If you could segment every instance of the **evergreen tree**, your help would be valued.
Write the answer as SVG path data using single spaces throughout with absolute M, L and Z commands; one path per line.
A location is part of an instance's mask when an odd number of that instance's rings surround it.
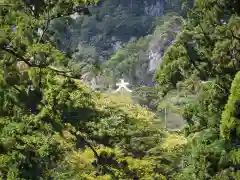
M 187 158 L 185 164 L 183 171 L 176 176 L 176 179 L 220 179 L 229 178 L 238 179 L 239 173 L 236 165 L 239 164 L 239 150 L 228 140 L 239 138 L 239 135 L 234 127 L 238 126 L 234 123 L 237 121 L 230 117 L 236 112 L 234 105 L 237 100 L 237 91 L 234 90 L 236 86 L 237 76 L 235 81 L 232 81 L 239 70 L 239 25 L 239 11 L 236 7 L 238 1 L 212 1 L 196 0 L 193 10 L 188 13 L 188 17 L 183 29 L 173 44 L 167 51 L 163 57 L 163 61 L 155 75 L 156 80 L 163 95 L 166 95 L 170 91 L 176 89 L 180 92 L 196 94 L 195 102 L 186 104 L 183 114 L 188 123 L 184 133 L 188 136 L 189 142 L 183 158 Z M 230 89 L 232 83 L 232 95 L 230 95 Z M 194 81 L 194 85 L 189 83 Z M 234 159 L 228 158 L 234 156 Z M 229 134 L 233 131 L 233 134 Z

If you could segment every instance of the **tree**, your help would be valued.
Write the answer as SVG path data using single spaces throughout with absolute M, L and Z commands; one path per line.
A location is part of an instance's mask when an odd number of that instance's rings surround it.
M 156 80 L 163 96 L 176 89 L 181 93 L 190 93 L 197 95 L 195 101 L 187 104 L 183 113 L 184 118 L 188 121 L 188 125 L 184 130 L 189 139 L 188 147 L 185 153 L 184 157 L 188 159 L 185 163 L 184 169 L 176 177 L 176 179 L 199 179 L 226 178 L 237 177 L 236 167 L 232 168 L 231 157 L 233 153 L 236 161 L 238 153 L 235 149 L 234 145 L 230 143 L 227 137 L 231 137 L 230 132 L 232 119 L 230 113 L 235 111 L 232 106 L 238 99 L 232 97 L 237 97 L 237 91 L 233 90 L 235 85 L 232 85 L 232 96 L 229 90 L 233 80 L 239 70 L 238 60 L 239 62 L 239 12 L 238 8 L 233 8 L 231 4 L 236 4 L 236 1 L 214 1 L 196 0 L 193 10 L 189 10 L 188 16 L 182 30 L 178 35 L 175 41 L 165 54 L 162 63 L 159 67 L 155 75 Z M 195 80 L 194 84 L 188 85 L 193 80 Z M 219 132 L 222 128 L 222 134 Z M 234 131 L 236 137 L 237 136 L 236 131 Z M 233 123 L 232 126 L 236 127 Z
M 37 1 L 39 2 L 16 0 L 18 1 L 6 1 L 6 5 L 1 6 L 1 30 L 0 45 L 1 67 L 2 68 L 0 81 L 1 91 L 1 107 L 0 114 L 1 118 L 0 139 L 1 160 L 0 175 L 2 179 L 47 179 L 52 177 L 50 172 L 55 168 L 65 152 L 70 150 L 74 146 L 72 141 L 67 142 L 62 135 L 67 116 L 66 115 L 67 111 L 60 108 L 66 108 L 75 109 L 72 107 L 80 105 L 82 110 L 91 108 L 91 99 L 84 99 L 80 102 L 65 104 L 66 100 L 74 94 L 74 92 L 81 96 L 90 96 L 84 90 L 76 92 L 77 88 L 73 81 L 64 79 L 63 77 L 75 77 L 67 70 L 60 70 L 56 67 L 62 66 L 66 67 L 68 59 L 55 47 L 49 36 L 50 32 L 48 27 L 52 20 L 76 12 L 82 12 L 86 8 L 79 8 L 78 3 L 84 3 L 81 1 L 77 2 L 71 1 L 66 2 L 62 1 Z

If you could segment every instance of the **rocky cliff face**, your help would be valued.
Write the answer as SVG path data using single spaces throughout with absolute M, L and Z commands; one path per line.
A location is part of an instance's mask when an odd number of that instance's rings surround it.
M 162 16 L 164 13 L 165 5 L 167 2 L 163 0 L 159 0 L 161 1 L 157 1 L 154 3 L 150 3 L 150 4 L 146 1 L 144 1 L 144 12 L 146 15 L 155 16 Z
M 173 0 L 169 1 L 165 0 L 120 0 L 100 0 L 99 6 L 89 8 L 92 14 L 90 17 L 73 15 L 71 20 L 60 21 L 56 21 L 51 25 L 54 30 L 54 38 L 58 40 L 59 44 L 59 48 L 63 51 L 68 51 L 72 52 L 76 51 L 80 52 L 84 52 L 86 46 L 94 49 L 95 53 L 91 56 L 103 60 L 108 60 L 112 54 L 116 52 L 116 50 L 123 46 L 133 38 L 138 38 L 149 34 L 154 28 L 154 22 L 156 18 L 163 15 L 167 12 L 176 12 L 180 11 L 180 0 Z M 75 59 L 79 61 L 79 56 Z M 86 54 L 82 53 L 80 54 L 84 56 Z
M 111 79 L 116 79 L 123 78 L 130 82 L 134 86 L 139 86 L 143 85 L 152 86 L 154 85 L 153 79 L 153 75 L 160 62 L 163 55 L 167 49 L 175 39 L 180 29 L 183 22 L 182 18 L 180 16 L 171 14 L 173 15 L 166 15 L 162 17 L 152 34 L 146 36 L 138 39 L 137 40 L 127 44 L 127 46 L 121 48 L 106 62 L 104 67 L 106 71 L 104 76 Z M 115 83 L 113 80 L 109 83 Z
M 115 0 L 102 0 L 97 7 L 91 7 L 90 9 L 92 16 L 90 17 L 73 15 L 71 18 L 64 21 L 55 21 L 52 25 L 52 29 L 54 29 L 54 33 L 53 37 L 59 41 L 59 48 L 69 54 L 72 54 L 74 66 L 82 66 L 82 64 L 88 64 L 83 73 L 86 72 L 84 79 L 87 79 L 88 72 L 91 67 L 96 61 L 105 62 L 109 60 L 121 49 L 126 49 L 127 45 L 133 43 L 137 42 L 140 37 L 145 37 L 153 32 L 156 27 L 156 20 L 169 12 L 180 12 L 180 0 L 173 0 L 169 1 L 165 0 Z M 149 46 L 145 46 L 143 51 L 136 52 L 140 60 L 134 60 L 136 64 L 135 69 L 129 70 L 128 75 L 121 69 L 126 67 L 115 67 L 116 72 L 116 78 L 123 77 L 130 78 L 130 82 L 134 85 L 141 85 L 139 84 L 152 85 L 152 74 L 160 61 L 162 55 L 167 47 L 175 37 L 175 32 L 177 32 L 180 26 L 178 23 L 173 22 L 172 26 L 169 26 L 169 31 L 163 35 L 159 32 L 167 30 L 161 28 L 153 33 Z
M 149 60 L 149 67 L 148 71 L 152 73 L 153 73 L 161 61 L 161 58 L 168 47 L 171 45 L 180 29 L 183 22 L 183 21 L 180 17 L 174 16 L 163 24 L 163 25 L 156 28 L 152 36 L 152 39 L 150 43 L 149 44 L 148 56 Z

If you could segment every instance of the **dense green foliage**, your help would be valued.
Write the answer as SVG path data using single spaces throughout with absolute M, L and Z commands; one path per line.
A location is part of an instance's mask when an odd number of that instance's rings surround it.
M 1 20 L 0 55 L 1 59 L 0 90 L 0 178 L 12 180 L 23 179 L 154 179 L 165 179 L 178 169 L 178 157 L 170 155 L 169 150 L 180 153 L 185 141 L 184 137 L 171 135 L 161 129 L 161 124 L 151 112 L 121 97 L 105 95 L 93 92 L 82 84 L 79 80 L 79 75 L 68 66 L 69 58 L 58 49 L 58 45 L 52 37 L 52 31 L 49 26 L 53 20 L 68 16 L 76 11 L 80 14 L 84 9 L 74 6 L 82 1 L 48 1 L 28 2 L 20 0 L 13 0 L 6 3 L 1 9 Z M 166 140 L 174 142 L 170 146 Z
M 240 44 L 239 27 L 239 13 L 239 1 L 235 1 L 215 0 L 211 1 L 197 0 L 193 10 L 189 14 L 185 24 L 182 30 L 178 35 L 175 41 L 168 49 L 163 58 L 163 62 L 158 69 L 155 75 L 156 80 L 163 96 L 175 89 L 180 93 L 192 94 L 196 100 L 186 104 L 184 109 L 183 114 L 188 123 L 185 129 L 185 133 L 189 140 L 183 158 L 186 159 L 183 171 L 177 174 L 176 179 L 239 179 L 239 164 L 240 160 L 239 143 L 239 134 L 238 103 L 239 99 L 238 90 L 239 74 L 238 76 L 240 58 L 239 51 Z
M 180 1 L 174 0 L 164 4 L 165 8 L 161 13 L 179 11 L 157 18 L 143 13 L 147 5 L 142 6 L 135 1 L 116 1 L 46 0 L 33 1 L 17 0 L 2 0 L 0 12 L 0 60 L 0 179 L 18 180 L 39 179 L 122 180 L 165 180 L 169 179 L 184 180 L 236 180 L 240 179 L 240 141 L 240 104 L 240 76 L 239 72 L 240 50 L 240 5 L 238 0 L 208 0 L 184 1 L 183 9 L 180 13 Z M 80 81 L 83 74 L 90 71 L 91 76 L 98 76 L 102 83 L 102 90 L 113 87 L 118 78 L 123 77 L 128 79 L 134 87 L 132 95 L 125 93 L 121 95 L 93 91 Z M 158 112 L 164 108 L 183 116 L 187 123 L 183 131 L 171 132 L 164 128 L 162 112 Z M 151 80 L 154 70 L 150 66 L 149 51 L 160 53 L 154 65 L 158 67 L 155 73 L 156 87 Z M 125 45 L 114 53 L 109 51 L 112 43 L 119 40 Z M 99 2 L 98 7 L 90 7 L 91 17 L 85 6 Z M 97 61 L 102 58 L 110 58 L 101 66 Z M 68 34 L 68 30 L 72 30 L 70 39 L 64 39 L 63 34 Z M 68 17 L 74 13 L 80 16 L 75 19 Z M 83 48 L 78 48 L 78 52 L 73 51 L 79 44 L 78 40 Z M 90 67 L 83 71 L 79 64 Z M 93 45 L 94 38 L 99 37 L 97 44 Z M 66 47 L 69 42 L 74 43 L 67 50 Z M 153 34 L 147 35 L 152 28 Z M 135 40 L 128 41 L 135 35 Z M 149 9 L 153 12 L 153 6 Z

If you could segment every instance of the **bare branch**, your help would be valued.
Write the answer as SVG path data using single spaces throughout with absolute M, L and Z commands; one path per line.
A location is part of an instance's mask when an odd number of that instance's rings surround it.
M 46 26 L 45 27 L 37 43 L 41 42 L 44 36 L 44 35 L 46 32 L 48 30 L 51 19 L 50 18 L 50 7 L 49 2 L 48 0 L 47 14 Z

